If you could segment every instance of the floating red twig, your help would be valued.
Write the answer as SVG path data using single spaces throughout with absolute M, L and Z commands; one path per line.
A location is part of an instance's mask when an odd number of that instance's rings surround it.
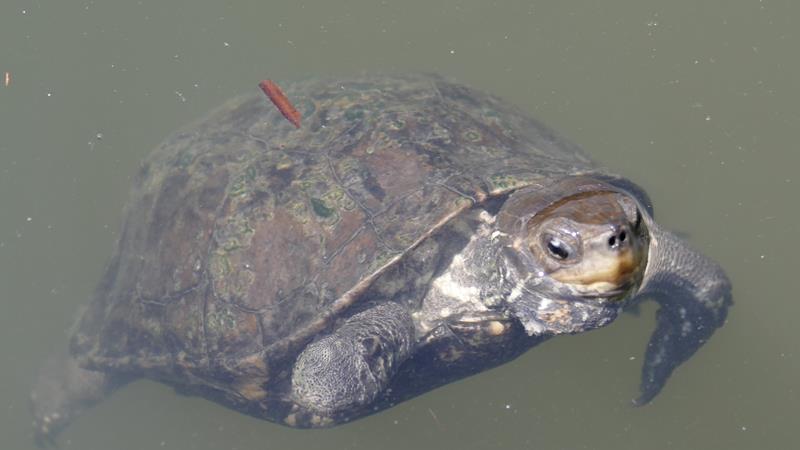
M 301 118 L 301 114 L 296 109 L 277 85 L 270 80 L 264 80 L 259 83 L 259 86 L 286 119 L 293 124 L 296 128 L 300 128 Z

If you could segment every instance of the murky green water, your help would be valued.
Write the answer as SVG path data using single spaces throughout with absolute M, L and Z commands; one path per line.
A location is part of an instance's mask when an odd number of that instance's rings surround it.
M 253 89 L 262 77 L 282 80 L 370 71 L 436 71 L 505 96 L 591 150 L 598 159 L 644 185 L 653 197 L 660 222 L 689 236 L 693 243 L 724 264 L 734 282 L 736 304 L 726 325 L 673 379 L 652 405 L 636 409 L 628 405 L 638 386 L 640 358 L 653 323 L 651 308 L 591 334 L 553 340 L 503 367 L 440 389 L 375 416 L 330 430 L 298 431 L 252 419 L 200 399 L 181 397 L 157 383 L 136 382 L 84 416 L 60 438 L 64 449 L 217 449 L 530 448 L 541 449 L 794 448 L 799 411 L 800 345 L 796 324 L 800 309 L 790 277 L 797 273 L 800 98 L 799 3 L 788 0 L 564 2 L 392 1 L 227 2 L 167 1 L 92 1 L 6 0 L 0 8 L 0 72 L 10 72 L 11 83 L 0 92 L 0 449 L 32 449 L 27 397 L 31 378 L 42 358 L 63 346 L 75 311 L 89 296 L 112 249 L 130 179 L 140 159 L 169 132 L 231 96 Z

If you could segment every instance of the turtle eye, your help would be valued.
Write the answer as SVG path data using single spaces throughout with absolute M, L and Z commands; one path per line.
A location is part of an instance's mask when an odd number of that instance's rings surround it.
M 568 245 L 559 239 L 554 237 L 552 237 L 547 240 L 546 245 L 547 250 L 551 257 L 560 260 L 565 260 L 570 256 L 571 252 Z
M 567 219 L 557 217 L 548 220 L 532 230 L 528 237 L 529 241 L 528 248 L 542 268 L 549 270 L 555 270 L 564 266 L 578 263 L 582 258 L 582 242 L 579 230 L 575 223 Z

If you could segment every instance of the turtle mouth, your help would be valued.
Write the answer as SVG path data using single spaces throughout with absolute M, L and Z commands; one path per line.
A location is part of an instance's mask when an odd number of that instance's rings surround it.
M 586 290 L 580 293 L 581 297 L 594 300 L 601 299 L 611 301 L 619 301 L 624 299 L 631 291 L 635 284 L 632 279 L 627 281 L 612 288 L 598 289 L 588 285 Z
M 603 299 L 607 301 L 617 301 L 622 300 L 632 292 L 638 285 L 640 280 L 644 258 L 643 253 L 631 247 L 620 252 L 609 254 L 604 251 L 589 252 L 579 266 L 567 267 L 552 274 L 555 280 L 571 287 L 579 296 L 589 299 Z

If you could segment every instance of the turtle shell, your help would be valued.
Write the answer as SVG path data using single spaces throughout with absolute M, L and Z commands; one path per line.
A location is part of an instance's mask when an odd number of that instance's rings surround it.
M 145 160 L 135 178 L 117 248 L 91 303 L 78 325 L 71 341 L 71 351 L 89 368 L 142 374 L 183 386 L 210 385 L 227 395 L 256 400 L 268 395 L 271 378 L 287 378 L 286 365 L 311 339 L 360 302 L 360 296 L 381 274 L 403 261 L 403 256 L 466 209 L 523 186 L 546 185 L 561 177 L 596 171 L 587 154 L 500 99 L 432 75 L 364 77 L 341 81 L 308 81 L 285 86 L 285 92 L 303 116 L 303 126 L 296 130 L 262 94 L 233 99 L 199 122 L 172 135 Z

